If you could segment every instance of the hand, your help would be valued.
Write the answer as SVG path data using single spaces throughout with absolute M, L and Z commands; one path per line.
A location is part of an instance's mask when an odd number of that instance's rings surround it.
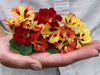
M 96 41 L 92 41 L 90 44 L 84 45 L 85 46 L 79 49 L 76 49 L 75 51 L 67 53 L 66 55 L 66 53 L 62 54 L 59 53 L 55 54 L 46 53 L 34 54 L 31 55 L 32 57 L 38 60 L 42 63 L 43 67 L 43 68 L 52 67 L 66 66 L 77 61 L 88 58 L 93 57 L 98 55 L 100 50 L 100 41 L 98 40 L 94 40 Z
M 7 66 L 15 68 L 32 68 L 32 64 L 34 65 L 33 68 L 38 67 L 39 69 L 43 68 L 54 67 L 65 66 L 75 62 L 79 60 L 85 59 L 91 57 L 97 56 L 98 55 L 98 51 L 100 51 L 100 41 L 94 41 L 87 45 L 83 45 L 85 46 L 72 52 L 70 52 L 66 54 L 67 53 L 62 54 L 58 53 L 56 54 L 44 53 L 32 54 L 28 56 L 23 56 L 14 52 L 9 49 L 9 40 L 11 39 L 10 37 L 6 35 L 6 36 L 1 37 L 0 40 L 0 46 L 1 44 L 0 49 L 1 50 L 0 53 L 1 63 Z M 41 66 L 42 63 L 42 68 Z
M 36 70 L 41 70 L 42 68 L 42 66 L 40 62 L 34 59 L 30 56 L 23 56 L 14 52 L 10 50 L 9 45 L 9 41 L 11 38 L 11 37 L 7 35 L 4 35 L 0 36 L 0 63 L 1 63 L 6 66 L 14 68 L 18 68 L 31 69 L 29 68 Z

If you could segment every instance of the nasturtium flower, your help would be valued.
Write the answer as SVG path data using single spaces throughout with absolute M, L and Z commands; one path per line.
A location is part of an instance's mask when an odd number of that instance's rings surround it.
M 29 6 L 19 7 L 17 6 L 12 8 L 11 12 L 14 17 L 15 18 L 10 19 L 6 19 L 4 20 L 9 27 L 10 27 L 12 32 L 13 32 L 13 37 L 12 39 L 17 43 L 23 45 L 30 44 L 34 46 L 34 50 L 40 52 L 45 52 L 47 48 L 51 47 L 49 46 L 54 46 L 56 48 L 62 53 L 70 52 L 76 49 L 77 48 L 79 48 L 84 44 L 90 43 L 91 39 L 90 34 L 90 30 L 86 27 L 85 23 L 81 22 L 83 21 L 74 15 L 76 14 L 70 13 L 69 12 L 68 16 L 62 16 L 58 14 L 57 13 L 54 9 L 55 8 L 42 8 L 38 11 L 40 12 L 33 12 L 31 7 Z
M 81 43 L 83 44 L 90 43 L 91 40 L 90 31 L 89 29 L 84 29 L 83 33 L 80 35 Z
M 81 46 L 82 44 L 86 44 L 91 42 L 90 30 L 86 28 L 86 25 L 84 23 L 75 31 L 77 44 L 76 48 L 82 47 Z
M 22 22 L 25 22 L 24 24 L 27 22 L 25 21 L 30 21 L 34 19 L 34 12 L 33 12 L 31 7 L 27 6 L 21 7 L 15 6 L 17 7 L 13 7 L 11 11 L 11 12 L 14 17 L 15 18 L 9 19 L 5 19 L 4 21 L 7 25 L 12 26 L 13 26 L 17 27 L 22 25 Z
M 75 31 L 70 29 L 67 29 L 66 26 L 61 26 L 63 27 L 59 27 L 56 31 L 53 31 L 53 33 L 50 37 L 49 42 L 52 43 L 58 42 L 60 39 L 60 37 L 66 38 L 65 37 L 67 38 L 68 37 L 72 39 L 75 37 Z
M 11 9 L 13 10 L 11 12 L 13 16 L 16 16 L 14 17 L 21 21 L 25 20 L 26 19 L 30 20 L 34 19 L 34 14 L 32 10 L 32 7 L 28 6 L 20 7 L 17 6 Z
M 61 28 L 60 26 L 60 36 L 62 37 L 66 37 L 66 36 L 72 39 L 75 37 L 75 31 L 71 29 L 67 29 L 66 26 L 62 26 Z
M 86 29 L 86 24 L 81 22 L 79 27 L 75 30 L 76 35 L 77 34 L 81 32 L 85 29 Z
M 51 29 L 51 26 L 47 24 L 39 24 L 42 27 L 41 33 L 44 38 L 47 39 L 49 43 L 55 43 L 55 42 L 58 42 L 60 36 L 59 34 L 60 33 L 60 30 L 59 29 L 60 29 L 60 26 L 59 25 L 57 27 L 55 27 L 55 29 Z M 58 23 L 59 24 L 59 23 Z
M 5 19 L 3 20 L 6 24 L 7 25 L 10 27 L 16 27 L 20 26 L 20 23 L 18 19 Z
M 50 26 L 46 24 L 42 24 L 38 25 L 41 26 L 42 30 L 41 29 L 41 33 L 44 39 L 45 38 L 46 40 L 46 38 L 50 37 L 51 34 L 53 34 L 53 31 L 50 31 Z
M 61 26 L 63 27 L 60 27 L 59 39 L 58 37 L 57 42 L 54 42 L 54 46 L 59 49 L 61 53 L 73 51 L 76 47 L 76 45 L 74 41 L 75 35 L 75 31 L 70 29 L 66 29 L 66 26 Z M 53 39 L 52 38 L 52 40 L 53 40 Z
M 49 39 L 50 40 L 48 40 L 51 44 L 59 41 L 60 37 L 60 32 L 58 31 L 57 31 L 53 32 L 53 33 Z
M 50 28 L 52 27 L 48 26 L 50 25 L 44 24 L 39 25 L 42 27 L 41 33 L 43 37 L 43 38 L 47 39 L 49 43 L 51 43 L 58 42 L 60 34 L 59 36 L 60 31 L 59 33 L 59 27 L 55 29 L 57 30 L 51 30 Z
M 32 43 L 34 47 L 35 52 L 36 51 L 45 52 L 45 51 L 49 46 L 49 45 L 46 39 L 44 39 L 41 35 L 40 37 L 36 37 L 38 38 L 34 41 Z
M 26 29 L 21 26 L 17 27 L 16 26 L 14 33 L 13 34 L 13 38 L 17 43 L 22 44 L 28 44 L 32 42 L 38 37 L 40 36 L 40 31 L 35 31 Z
M 58 48 L 58 50 L 62 53 L 70 52 L 74 50 L 76 47 L 76 42 L 75 44 L 74 40 L 70 40 L 70 41 L 67 39 L 68 40 L 64 39 L 63 40 L 59 40 L 59 41 L 54 43 L 54 45 L 53 43 L 54 47 Z
M 58 23 L 56 23 L 62 21 L 62 17 L 56 13 L 57 12 L 53 9 L 55 8 L 48 8 L 50 9 L 44 8 L 42 9 L 40 9 L 38 13 L 37 11 L 35 14 L 35 19 L 33 20 L 38 21 L 38 24 L 47 24 L 48 23 L 51 27 L 52 28 L 54 29 Z
M 63 18 L 64 23 L 66 24 L 68 28 L 75 28 L 79 26 L 81 21 L 80 19 L 75 16 L 75 14 L 71 13 L 69 13 L 68 16 L 62 16 Z
M 27 29 L 31 30 L 37 26 L 37 22 L 36 21 L 25 19 L 27 20 L 23 21 L 20 23 L 22 27 L 23 26 L 26 30 Z M 39 27 L 39 26 L 38 25 L 38 27 Z M 41 28 L 41 27 L 40 26 L 40 28 Z

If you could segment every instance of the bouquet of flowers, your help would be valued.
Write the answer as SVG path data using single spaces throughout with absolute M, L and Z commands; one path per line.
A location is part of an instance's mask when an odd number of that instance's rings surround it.
M 82 20 L 76 17 L 75 14 L 71 13 L 67 14 L 69 15 L 62 16 L 58 14 L 57 13 L 54 9 L 55 8 L 41 8 L 38 12 L 34 12 L 30 6 L 18 7 L 20 6 L 16 6 L 12 8 L 11 12 L 14 17 L 15 18 L 9 19 L 5 19 L 3 20 L 10 28 L 12 32 L 12 38 L 9 42 L 10 44 L 10 48 L 14 51 L 19 53 L 23 55 L 27 55 L 34 52 L 42 52 L 59 53 L 65 53 L 70 52 L 78 48 L 82 47 L 82 45 L 89 43 L 90 43 L 91 40 L 90 31 L 86 26 L 86 24 L 82 22 Z

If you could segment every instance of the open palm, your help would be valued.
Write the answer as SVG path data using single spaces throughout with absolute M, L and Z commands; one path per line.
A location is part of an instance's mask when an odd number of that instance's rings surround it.
M 80 60 L 95 56 L 99 55 L 98 54 L 98 51 L 100 51 L 100 41 L 94 41 L 87 45 L 83 45 L 85 46 L 72 52 L 61 54 L 60 53 L 52 54 L 46 52 L 46 53 L 31 54 L 28 56 L 23 56 L 14 52 L 10 50 L 9 45 L 9 41 L 11 38 L 10 36 L 6 35 L 1 37 L 0 38 L 0 59 L 1 63 L 9 67 L 18 68 L 31 68 L 38 69 L 52 67 L 66 66 L 67 65 L 77 61 Z

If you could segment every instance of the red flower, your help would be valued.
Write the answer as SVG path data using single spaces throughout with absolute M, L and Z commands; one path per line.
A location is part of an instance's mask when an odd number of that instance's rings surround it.
M 73 51 L 76 47 L 76 43 L 74 41 L 70 41 L 67 48 L 66 47 L 65 51 L 69 52 Z
M 34 50 L 38 51 L 45 52 L 45 51 L 48 47 L 49 45 L 47 41 L 47 40 L 42 37 L 39 37 L 38 39 L 32 42 L 32 43 L 34 46 Z
M 73 30 L 68 29 L 67 28 L 66 33 L 69 38 L 75 38 L 75 31 Z
M 60 26 L 60 38 L 58 42 L 56 42 L 52 45 L 55 45 L 53 46 L 59 49 L 61 53 L 69 52 L 74 50 L 76 47 L 76 43 L 74 42 L 75 36 L 75 31 L 70 29 L 67 29 L 66 26 L 62 26 L 61 28 Z
M 57 21 L 51 21 L 53 22 L 49 23 L 51 27 L 50 30 L 50 31 L 54 31 L 56 26 L 60 26 L 59 25 Z
M 60 45 L 61 46 L 61 42 L 59 41 L 53 44 L 54 46 L 54 47 L 58 48 L 61 53 L 64 53 L 73 51 L 76 47 L 76 43 L 73 41 L 68 42 L 68 44 L 62 46 L 63 47 L 59 49 Z
M 32 30 L 25 29 L 21 26 L 17 27 L 16 26 L 15 31 L 13 37 L 13 38 L 17 43 L 22 44 L 26 44 L 30 43 L 36 39 L 38 36 L 39 38 L 40 32 L 38 31 L 35 32 Z
M 35 13 L 35 21 L 38 21 L 38 24 L 42 24 L 40 23 L 44 24 L 49 23 L 51 27 L 56 27 L 53 25 L 57 25 L 58 24 L 54 22 L 61 21 L 62 21 L 62 17 L 56 13 L 57 12 L 53 9 L 55 8 L 48 8 L 50 9 L 45 8 L 44 9 L 40 9 L 39 12 Z
M 75 38 L 75 31 L 71 29 L 67 29 L 66 26 L 62 26 L 61 28 L 60 26 L 60 36 L 62 37 L 68 35 L 66 36 L 72 39 Z

